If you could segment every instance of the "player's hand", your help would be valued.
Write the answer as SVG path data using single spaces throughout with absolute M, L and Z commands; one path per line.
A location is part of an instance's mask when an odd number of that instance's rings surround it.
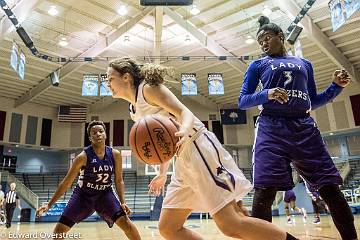
M 126 215 L 130 215 L 132 212 L 130 208 L 128 207 L 126 203 L 122 203 L 121 206 Z
M 45 206 L 39 207 L 36 211 L 36 216 L 39 217 L 43 215 L 43 214 L 49 210 L 49 206 L 47 205 L 43 205 Z
M 286 90 L 282 88 L 276 87 L 278 88 L 273 88 L 268 90 L 268 99 L 271 100 L 275 100 L 282 104 L 288 102 L 289 98 Z
M 333 82 L 339 86 L 342 87 L 346 87 L 351 81 L 350 77 L 349 76 L 347 71 L 343 69 L 341 70 L 335 70 L 333 74 Z
M 152 180 L 148 186 L 149 188 L 149 195 L 156 196 L 157 196 L 161 195 L 162 191 L 164 188 L 167 178 L 166 174 L 161 174 L 156 176 L 152 179 Z
M 176 145 L 177 149 L 177 155 L 180 151 L 181 153 L 181 149 L 180 149 L 184 142 L 185 143 L 189 138 L 189 137 L 192 127 L 185 127 L 175 120 L 176 119 L 171 118 L 170 119 L 174 124 L 177 128 L 178 130 L 179 131 L 175 133 L 175 136 L 180 138 Z

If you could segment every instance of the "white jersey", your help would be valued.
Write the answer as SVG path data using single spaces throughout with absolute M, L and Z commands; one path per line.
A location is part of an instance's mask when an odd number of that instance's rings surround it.
M 209 212 L 212 216 L 232 201 L 237 201 L 243 198 L 252 188 L 252 184 L 245 177 L 229 153 L 223 148 L 221 144 L 213 133 L 206 130 L 202 122 L 197 118 L 195 118 L 193 130 L 188 141 L 184 143 L 176 160 L 175 165 L 175 171 L 172 176 L 163 204 L 162 208 L 185 209 L 191 209 L 194 211 Z M 158 114 L 166 116 L 170 116 L 170 114 L 160 107 L 151 105 L 147 103 L 143 95 L 143 88 L 146 83 L 141 83 L 138 89 L 135 111 L 130 104 L 131 118 L 136 121 L 149 114 Z
M 162 108 L 161 107 L 152 105 L 147 102 L 146 101 L 143 95 L 143 91 L 144 85 L 147 83 L 144 81 L 139 85 L 138 90 L 137 97 L 135 107 L 135 112 L 132 110 L 134 110 L 130 104 L 130 115 L 132 119 L 132 120 L 136 121 L 148 115 L 155 114 L 157 114 L 170 117 L 172 115 L 166 111 Z M 204 127 L 204 125 L 196 116 L 195 118 L 194 123 L 194 127 L 197 131 L 198 130 Z

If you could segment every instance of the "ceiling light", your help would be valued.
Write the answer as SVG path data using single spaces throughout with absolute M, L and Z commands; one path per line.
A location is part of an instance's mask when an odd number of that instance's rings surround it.
M 193 4 L 192 10 L 191 8 L 190 12 L 192 15 L 196 15 L 200 13 L 200 11 L 195 4 L 194 6 Z
M 48 14 L 52 16 L 55 16 L 59 13 L 57 9 L 56 10 L 56 6 L 50 6 L 49 11 L 48 9 Z
M 125 16 L 128 12 L 128 11 L 125 5 L 123 5 L 117 10 L 119 11 L 117 11 L 120 16 Z
M 262 14 L 268 17 L 269 16 L 272 14 L 272 11 L 270 7 L 266 5 L 265 5 L 262 11 Z
M 188 33 L 185 38 L 185 42 L 186 44 L 190 44 L 191 43 L 191 39 Z
M 60 41 L 58 43 L 60 46 L 65 47 L 69 44 L 69 43 L 66 38 L 67 37 L 62 37 Z
M 42 148 L 41 146 L 41 150 L 44 150 L 43 146 Z
M 123 40 L 123 44 L 126 46 L 128 46 L 130 43 L 130 36 L 129 35 L 125 35 Z
M 255 40 L 251 37 L 253 36 L 248 35 L 246 40 L 245 41 L 246 44 L 251 44 L 255 42 Z

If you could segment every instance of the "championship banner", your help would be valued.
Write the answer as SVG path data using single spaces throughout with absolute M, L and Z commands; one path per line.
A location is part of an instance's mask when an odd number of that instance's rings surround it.
M 112 96 L 112 92 L 111 91 L 109 87 L 108 89 L 107 82 L 107 74 L 100 74 L 100 96 Z
M 299 40 L 297 40 L 294 44 L 294 48 L 295 56 L 298 57 L 303 58 L 303 56 L 301 44 Z
M 208 85 L 209 95 L 223 95 L 224 93 L 224 85 L 222 73 L 208 73 Z
M 360 0 L 344 0 L 345 5 L 346 15 L 347 19 L 349 19 L 356 11 L 360 9 Z
M 84 74 L 83 79 L 82 92 L 82 96 L 98 96 L 99 90 L 99 75 L 95 74 Z
M 181 87 L 182 95 L 197 95 L 197 83 L 196 74 L 194 73 L 182 73 L 181 76 Z
M 18 62 L 18 47 L 16 43 L 14 41 L 13 44 L 11 51 L 10 60 L 10 65 L 14 70 L 15 71 L 17 72 Z
M 25 74 L 25 70 L 26 58 L 24 53 L 22 51 L 20 54 L 20 58 L 18 67 L 18 71 L 17 71 L 19 76 L 21 80 L 24 80 Z
M 339 28 L 345 23 L 345 15 L 343 10 L 342 1 L 340 0 L 331 0 L 328 4 L 330 12 L 333 31 L 334 32 Z

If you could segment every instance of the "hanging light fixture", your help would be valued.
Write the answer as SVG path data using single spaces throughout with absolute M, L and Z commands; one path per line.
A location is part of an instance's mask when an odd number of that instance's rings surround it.
M 200 11 L 197 7 L 196 5 L 193 5 L 191 11 L 190 9 L 190 13 L 193 15 L 196 15 L 200 13 Z
M 191 39 L 189 34 L 187 34 L 185 38 L 185 44 L 191 44 Z
M 48 11 L 48 14 L 52 16 L 54 16 L 58 15 L 59 12 L 58 11 L 56 7 L 57 6 L 52 5 L 52 7 L 51 5 Z
M 119 9 L 118 8 L 117 13 L 121 16 L 125 16 L 128 12 L 128 11 L 125 5 L 121 5 Z
M 70 43 L 68 42 L 66 37 L 62 37 L 58 43 L 60 46 L 65 47 Z
M 255 42 L 255 41 L 251 35 L 247 35 L 245 42 L 245 43 L 250 45 L 251 44 Z

